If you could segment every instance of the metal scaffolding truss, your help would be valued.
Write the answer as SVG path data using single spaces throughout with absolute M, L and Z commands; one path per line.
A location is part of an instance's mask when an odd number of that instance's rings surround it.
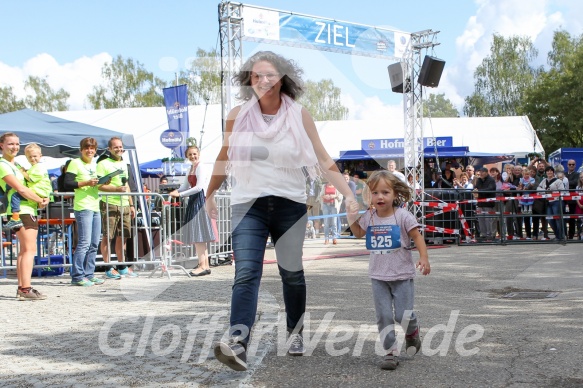
M 439 32 L 429 29 L 411 34 L 411 41 L 410 50 L 403 56 L 404 92 L 403 98 L 404 112 L 404 122 L 405 134 L 404 138 L 405 148 L 405 176 L 408 180 L 411 175 L 421 189 L 414 191 L 413 201 L 421 201 L 424 190 L 424 142 L 423 119 L 423 86 L 417 82 L 422 65 L 422 60 L 428 49 L 432 48 L 437 45 L 436 36 Z M 412 201 L 408 205 L 410 211 L 421 218 L 424 224 L 424 207 L 417 205 Z
M 403 100 L 404 111 L 405 175 L 408 180 L 411 175 L 422 190 L 415 190 L 414 201 L 420 201 L 424 187 L 423 120 L 423 102 L 422 85 L 417 82 L 421 70 L 423 57 L 427 51 L 437 45 L 436 36 L 439 32 L 429 29 L 411 34 L 411 43 L 401 60 L 404 78 L 403 83 L 404 87 Z M 243 22 L 243 4 L 223 1 L 219 5 L 219 26 L 221 50 L 222 115 L 224 130 L 228 114 L 235 99 L 235 93 L 232 78 L 239 70 L 243 63 L 242 38 Z M 408 209 L 417 216 L 424 216 L 424 208 L 411 202 Z
M 231 109 L 235 92 L 233 87 L 232 78 L 239 70 L 243 63 L 242 40 L 242 4 L 238 3 L 222 2 L 218 5 L 221 60 L 221 85 L 222 115 L 223 131 L 224 131 L 228 114 Z

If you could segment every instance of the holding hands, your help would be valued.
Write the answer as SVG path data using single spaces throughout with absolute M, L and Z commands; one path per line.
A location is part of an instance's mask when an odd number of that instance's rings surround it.
M 214 195 L 209 195 L 206 199 L 205 207 L 208 214 L 212 219 L 217 219 L 218 217 L 217 205 L 214 199 Z
M 354 197 L 350 196 L 351 197 L 347 197 L 345 203 L 348 221 L 349 221 L 349 224 L 353 224 L 354 222 L 358 220 L 359 207 L 358 203 Z
M 430 265 L 427 257 L 423 258 L 424 257 L 420 258 L 416 265 L 416 266 L 423 275 L 428 275 L 430 272 Z

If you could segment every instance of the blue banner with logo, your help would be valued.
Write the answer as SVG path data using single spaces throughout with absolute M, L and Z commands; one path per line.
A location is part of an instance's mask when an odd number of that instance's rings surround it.
M 179 132 L 182 136 L 181 144 L 176 148 L 174 150 L 176 156 L 184 158 L 186 146 L 185 140 L 188 138 L 189 134 L 188 103 L 187 84 L 173 87 L 165 88 L 163 90 L 164 99 L 168 121 L 169 130 L 173 130 Z
M 396 138 L 394 139 L 381 139 L 365 140 L 361 140 L 361 150 L 404 150 L 404 138 Z M 432 147 L 453 147 L 453 137 L 439 137 L 435 138 L 431 137 L 423 138 L 423 148 Z
M 410 34 L 377 27 L 362 25 L 330 19 L 257 8 L 252 6 L 246 6 L 243 10 L 244 27 L 243 34 L 243 39 L 299 47 L 357 55 L 385 58 L 401 58 L 410 43 Z

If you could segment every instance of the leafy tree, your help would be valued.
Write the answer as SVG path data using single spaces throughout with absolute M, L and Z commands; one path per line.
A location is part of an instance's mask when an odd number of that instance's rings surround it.
M 110 63 L 105 63 L 102 69 L 102 74 L 105 84 L 94 87 L 92 92 L 87 97 L 93 109 L 102 109 L 136 107 L 151 107 L 164 105 L 162 90 L 166 85 L 164 81 L 157 77 L 151 72 L 147 71 L 141 63 L 130 58 L 124 60 L 120 54 Z
M 221 104 L 221 76 L 220 78 L 221 67 L 220 58 L 216 50 L 206 51 L 199 48 L 197 51 L 196 58 L 192 61 L 188 70 L 182 70 L 178 77 L 179 84 L 188 84 L 189 105 L 199 105 L 207 102 L 210 104 Z
M 545 72 L 538 77 L 537 83 L 526 92 L 524 111 L 528 116 L 539 137 L 545 149 L 552 150 L 564 147 L 583 147 L 583 75 L 580 71 L 583 67 L 583 35 L 573 39 L 567 31 L 556 31 L 553 38 L 552 48 L 548 55 L 549 70 Z
M 0 87 L 0 114 L 15 111 L 22 109 L 26 107 L 24 101 L 20 100 L 14 95 L 12 86 L 7 86 L 5 87 Z
M 27 95 L 24 100 L 26 107 L 40 112 L 63 111 L 68 109 L 68 105 L 66 102 L 70 95 L 69 93 L 62 88 L 56 91 L 53 90 L 48 83 L 46 77 L 44 78 L 29 76 L 25 84 L 25 91 L 27 91 Z
M 0 113 L 4 113 L 19 110 L 25 108 L 29 108 L 37 111 L 44 112 L 67 110 L 68 106 L 66 102 L 70 94 L 63 89 L 55 91 L 49 85 L 46 77 L 42 78 L 33 76 L 29 76 L 25 82 L 24 87 L 27 94 L 25 98 L 21 100 L 16 97 L 11 86 L 4 87 L 0 87 Z
M 521 114 L 522 99 L 525 91 L 533 85 L 537 76 L 542 70 L 531 67 L 530 62 L 537 57 L 538 53 L 531 42 L 530 38 L 514 36 L 507 39 L 494 33 L 490 55 L 483 60 L 474 73 L 475 83 L 475 90 L 473 94 L 465 99 L 463 111 L 466 116 L 512 116 Z
M 327 79 L 316 82 L 308 80 L 305 84 L 305 92 L 299 101 L 311 114 L 316 121 L 335 120 L 344 120 L 348 115 L 348 109 L 342 105 L 340 99 L 341 89 L 335 86 L 331 79 Z
M 423 106 L 423 117 L 459 117 L 459 113 L 453 104 L 449 99 L 445 98 L 445 94 L 430 94 L 428 100 L 424 101 Z

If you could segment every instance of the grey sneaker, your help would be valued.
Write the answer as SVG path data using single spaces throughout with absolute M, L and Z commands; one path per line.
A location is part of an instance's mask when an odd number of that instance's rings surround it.
M 302 356 L 305 352 L 304 344 L 302 335 L 300 334 L 291 334 L 289 337 L 288 341 L 289 345 L 288 354 L 292 356 Z
M 17 290 L 17 297 L 20 301 L 24 301 L 31 300 L 29 301 L 40 300 L 44 300 L 48 297 L 35 289 L 31 288 L 28 292 L 24 292 L 20 290 Z
M 240 341 L 239 343 L 240 337 L 233 337 L 227 342 L 219 342 L 215 344 L 214 350 L 214 354 L 217 360 L 236 371 L 243 371 L 247 370 L 246 353 L 246 349 Z
M 419 327 L 417 327 L 415 331 L 415 332 L 410 335 L 406 335 L 405 339 L 406 345 L 406 352 L 408 356 L 412 356 L 414 355 L 420 350 L 421 346 L 421 341 L 419 335 Z
M 380 365 L 380 368 L 384 370 L 395 370 L 399 364 L 399 362 L 396 356 L 391 352 L 385 356 L 384 356 L 383 360 Z

